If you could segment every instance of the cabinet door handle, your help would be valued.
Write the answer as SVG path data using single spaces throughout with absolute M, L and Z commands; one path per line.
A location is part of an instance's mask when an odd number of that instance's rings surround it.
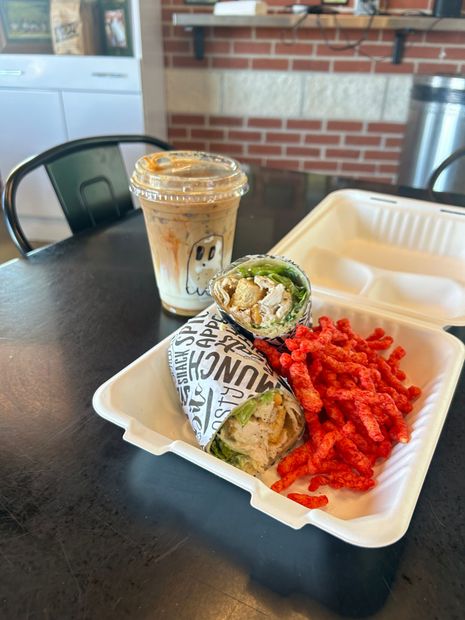
M 17 69 L 11 69 L 13 70 L 5 69 L 0 69 L 0 76 L 18 76 L 18 77 L 24 74 L 24 71 Z
M 93 78 L 94 77 L 115 78 L 127 78 L 129 74 L 125 73 L 104 72 L 94 72 L 91 74 Z

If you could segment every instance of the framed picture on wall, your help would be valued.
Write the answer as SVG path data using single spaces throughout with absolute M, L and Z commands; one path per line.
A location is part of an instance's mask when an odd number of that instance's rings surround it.
M 101 0 L 100 4 L 101 18 L 101 23 L 103 27 L 103 41 L 105 53 L 109 55 L 132 55 L 131 22 L 131 17 L 130 8 L 128 0 Z
M 9 42 L 36 41 L 50 41 L 50 29 L 49 0 L 2 0 L 0 3 L 0 13 L 5 39 Z
M 128 39 L 127 26 L 124 11 L 120 8 L 115 10 L 109 10 L 105 11 L 104 15 L 105 29 L 106 45 L 111 48 L 126 48 L 128 45 Z

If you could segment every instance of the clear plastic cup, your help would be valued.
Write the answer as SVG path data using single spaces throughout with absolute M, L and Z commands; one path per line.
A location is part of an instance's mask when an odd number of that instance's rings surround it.
M 163 307 L 174 314 L 193 316 L 213 302 L 208 291 L 208 283 L 213 276 L 230 263 L 236 224 L 236 218 L 241 196 L 248 191 L 247 178 L 236 160 L 220 155 L 191 151 L 167 151 L 142 157 L 136 163 L 129 187 L 138 198 L 143 211 L 159 293 Z

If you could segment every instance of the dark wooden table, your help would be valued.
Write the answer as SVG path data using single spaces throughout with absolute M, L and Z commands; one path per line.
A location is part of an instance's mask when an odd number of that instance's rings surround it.
M 75 237 L 0 268 L 0 618 L 45 618 L 251 620 L 262 618 L 299 619 L 361 618 L 438 620 L 463 618 L 465 611 L 464 478 L 465 407 L 463 374 L 407 534 L 397 544 L 381 549 L 364 549 L 351 546 L 311 526 L 294 531 L 250 507 L 248 493 L 173 455 L 155 457 L 122 441 L 122 430 L 98 417 L 90 406 L 93 393 L 99 385 L 179 326 L 182 321 L 161 312 L 143 221 L 139 211 L 113 226 Z M 234 256 L 267 250 L 331 190 L 356 183 L 336 178 L 279 171 L 251 169 L 251 191 L 241 205 Z M 465 340 L 463 328 L 452 331 Z

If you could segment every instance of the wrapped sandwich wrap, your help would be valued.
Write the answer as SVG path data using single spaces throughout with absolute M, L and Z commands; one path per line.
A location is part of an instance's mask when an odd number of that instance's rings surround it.
M 277 342 L 293 334 L 297 324 L 311 324 L 311 287 L 307 276 L 297 265 L 287 258 L 267 255 L 254 255 L 245 257 L 234 262 L 225 270 L 217 274 L 210 282 L 210 293 L 217 305 L 221 314 L 249 338 L 262 338 Z
M 302 435 L 304 428 L 304 417 L 298 402 L 290 390 L 271 369 L 264 358 L 245 337 L 238 333 L 217 314 L 208 309 L 190 320 L 173 335 L 168 352 L 169 367 L 184 411 L 188 418 L 201 448 L 223 460 L 253 475 L 263 472 L 290 449 Z

